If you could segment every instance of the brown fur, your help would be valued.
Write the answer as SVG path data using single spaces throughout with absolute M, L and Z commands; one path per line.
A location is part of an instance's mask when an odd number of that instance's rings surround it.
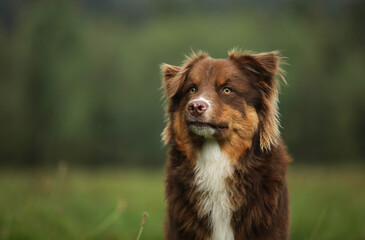
M 162 135 L 165 143 L 171 145 L 166 169 L 167 173 L 166 186 L 167 210 L 165 239 L 172 240 L 210 239 L 212 232 L 209 223 L 209 216 L 202 214 L 199 206 L 202 196 L 194 184 L 194 168 L 199 150 L 204 142 L 204 137 L 196 135 L 189 131 L 186 107 L 193 94 L 189 94 L 190 86 L 196 86 L 198 92 L 203 91 L 216 107 L 210 118 L 210 123 L 216 126 L 225 126 L 213 136 L 218 142 L 222 151 L 230 158 L 234 171 L 233 175 L 225 180 L 226 186 L 230 194 L 230 200 L 234 210 L 230 224 L 233 230 L 235 239 L 289 239 L 289 204 L 286 180 L 286 170 L 290 159 L 279 134 L 277 103 L 278 87 L 278 81 L 275 76 L 282 73 L 279 66 L 280 60 L 276 52 L 257 54 L 239 53 L 235 51 L 230 51 L 228 59 L 212 59 L 205 53 L 194 54 L 180 67 L 162 64 L 163 84 L 168 102 L 167 111 L 168 123 Z M 221 90 L 225 86 L 232 88 L 232 94 L 224 95 Z M 205 120 L 203 115 L 200 120 Z

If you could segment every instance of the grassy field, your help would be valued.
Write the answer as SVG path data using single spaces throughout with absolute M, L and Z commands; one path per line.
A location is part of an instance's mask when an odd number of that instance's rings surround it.
M 163 173 L 159 171 L 129 170 L 121 169 L 95 171 L 70 169 L 62 167 L 55 171 L 24 171 L 0 170 L 0 239 L 99 239 L 110 239 L 133 240 L 137 237 L 141 222 L 143 212 L 147 211 L 149 215 L 140 240 L 162 239 L 163 233 L 164 206 Z M 304 239 L 365 239 L 365 172 L 363 168 L 327 169 L 323 167 L 304 168 L 300 167 L 292 167 L 289 172 L 289 177 L 291 196 L 291 239 L 297 240 Z

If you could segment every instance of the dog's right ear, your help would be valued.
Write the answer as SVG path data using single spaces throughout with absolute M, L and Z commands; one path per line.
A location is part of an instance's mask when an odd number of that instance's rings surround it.
M 163 77 L 163 81 L 162 83 L 165 90 L 165 93 L 168 98 L 172 98 L 178 91 L 182 86 L 183 85 L 185 76 L 184 75 L 181 67 L 171 65 L 167 64 L 162 64 L 161 66 L 161 70 Z
M 201 51 L 197 52 L 196 52 L 191 51 L 190 55 L 186 56 L 186 59 L 182 67 L 170 65 L 168 64 L 162 64 L 161 66 L 161 70 L 163 77 L 163 81 L 162 85 L 165 90 L 165 91 L 167 98 L 171 98 L 176 95 L 179 90 L 183 85 L 188 74 L 188 73 L 193 66 L 194 64 L 203 59 L 208 57 L 208 54 Z

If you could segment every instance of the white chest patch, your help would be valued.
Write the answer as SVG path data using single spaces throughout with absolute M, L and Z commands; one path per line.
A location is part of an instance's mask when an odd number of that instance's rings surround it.
M 197 190 L 202 193 L 202 199 L 200 206 L 204 215 L 210 213 L 210 221 L 212 232 L 211 240 L 234 240 L 234 235 L 230 223 L 232 215 L 232 207 L 230 202 L 227 188 L 224 180 L 229 176 L 231 176 L 233 171 L 230 161 L 227 155 L 222 152 L 218 143 L 214 139 L 209 139 L 204 144 L 197 158 L 195 169 L 195 185 L 197 186 Z

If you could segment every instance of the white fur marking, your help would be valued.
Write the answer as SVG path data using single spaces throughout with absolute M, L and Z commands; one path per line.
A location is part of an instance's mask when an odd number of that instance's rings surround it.
M 232 207 L 230 202 L 227 188 L 225 182 L 226 178 L 232 175 L 232 167 L 228 157 L 222 152 L 218 143 L 212 139 L 207 139 L 198 155 L 197 162 L 195 168 L 195 185 L 197 186 L 197 190 L 202 193 L 203 201 L 199 204 L 203 214 L 205 215 L 210 213 L 210 221 L 212 232 L 211 240 L 234 240 L 234 235 L 230 224 L 232 216 Z
M 206 138 L 212 138 L 216 131 L 212 128 L 207 126 L 206 127 L 198 126 L 191 125 L 193 126 L 190 126 L 191 131 L 197 135 L 202 136 Z M 207 99 L 202 96 L 198 96 L 200 97 L 191 100 L 188 104 L 188 106 L 191 101 L 199 100 L 197 101 L 203 101 L 209 106 L 204 114 L 205 119 L 208 121 L 209 121 L 211 112 L 212 110 L 212 106 L 211 101 Z
M 193 126 L 190 126 L 191 131 L 197 135 L 202 136 L 206 138 L 210 138 L 214 135 L 215 131 L 214 129 L 210 127 L 205 127 L 197 126 L 191 125 Z
M 200 96 L 197 98 L 193 100 L 205 101 L 208 105 L 209 106 L 211 106 L 211 101 L 207 99 L 202 96 Z

